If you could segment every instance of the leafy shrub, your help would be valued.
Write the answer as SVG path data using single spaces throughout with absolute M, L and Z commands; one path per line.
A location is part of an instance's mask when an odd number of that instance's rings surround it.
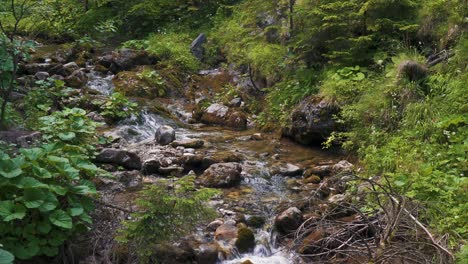
M 147 49 L 149 45 L 149 41 L 145 39 L 143 40 L 130 40 L 123 43 L 122 46 L 124 48 L 128 48 L 132 49 L 143 50 Z
M 12 264 L 14 260 L 14 256 L 9 252 L 0 248 L 0 263 L 3 264 Z M 1 243 L 0 246 L 1 247 L 2 247 Z
M 40 125 L 39 129 L 43 134 L 44 139 L 49 143 L 63 142 L 69 145 L 73 145 L 74 149 L 84 154 L 92 155 L 95 148 L 94 146 L 98 140 L 95 131 L 99 124 L 89 119 L 86 115 L 86 111 L 82 109 L 76 108 L 68 109 L 70 108 L 65 108 L 64 110 L 55 112 L 51 115 L 40 118 L 41 125 Z
M 142 190 L 136 203 L 140 211 L 132 214 L 132 219 L 124 222 L 118 237 L 119 242 L 130 246 L 132 251 L 136 252 L 141 259 L 141 261 L 151 256 L 156 245 L 175 240 L 191 232 L 201 221 L 210 219 L 214 214 L 214 210 L 206 206 L 205 202 L 217 192 L 211 189 L 205 189 L 195 190 L 194 177 L 185 177 L 173 183 L 170 188 L 165 184 L 152 185 Z
M 0 240 L 7 250 L 12 252 L 18 259 L 29 259 L 35 256 L 54 256 L 58 254 L 58 248 L 71 236 L 78 232 L 87 230 L 87 226 L 92 222 L 88 213 L 94 208 L 90 196 L 96 194 L 95 188 L 90 179 L 101 171 L 91 162 L 93 146 L 96 142 L 95 132 L 96 124 L 87 118 L 83 109 L 66 109 L 61 112 L 56 112 L 52 115 L 41 118 L 42 125 L 41 130 L 46 141 L 51 142 L 34 148 L 21 149 L 15 154 L 9 154 L 0 149 Z
M 127 97 L 119 93 L 113 93 L 107 100 L 105 104 L 101 106 L 101 111 L 102 109 L 101 115 L 106 118 L 110 120 L 110 122 L 114 122 L 129 117 L 133 114 L 136 113 L 138 104 L 133 102 L 130 102 Z
M 167 33 L 169 34 L 155 34 L 149 37 L 148 42 L 148 46 L 147 50 L 154 55 L 162 59 L 162 63 L 166 63 L 172 66 L 178 66 L 185 70 L 194 71 L 200 67 L 199 62 L 192 54 L 189 47 L 191 40 L 189 36 L 185 34 Z

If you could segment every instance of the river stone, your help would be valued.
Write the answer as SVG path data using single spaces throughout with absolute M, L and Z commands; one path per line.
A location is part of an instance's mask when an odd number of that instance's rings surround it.
M 198 247 L 195 251 L 197 262 L 195 263 L 206 264 L 214 264 L 218 263 L 218 257 L 220 249 L 218 245 L 215 243 L 211 243 L 209 244 L 203 244 Z
M 132 69 L 140 65 L 151 65 L 157 62 L 157 58 L 152 56 L 147 52 L 143 50 L 122 49 L 112 54 L 112 59 L 108 56 L 101 57 L 98 62 L 98 64 L 102 65 L 110 69 L 113 73 L 117 73 L 121 71 L 127 71 Z
M 229 242 L 235 240 L 237 237 L 238 229 L 234 224 L 228 223 L 224 223 L 226 224 L 223 224 L 216 229 L 214 236 L 216 241 L 223 241 L 229 243 Z
M 177 140 L 172 142 L 171 145 L 171 146 L 176 147 L 183 146 L 181 147 L 194 149 L 196 148 L 200 148 L 203 147 L 205 142 L 203 140 L 195 139 L 186 139 L 182 140 Z
M 142 168 L 141 170 L 143 175 L 149 175 L 156 174 L 160 171 L 158 171 L 161 166 L 161 164 L 159 160 L 157 159 L 148 159 L 150 160 L 145 160 L 143 163 Z
M 301 211 L 296 207 L 291 207 L 281 213 L 275 218 L 275 222 L 274 224 L 276 228 L 280 233 L 285 234 L 294 231 L 302 224 L 303 220 L 303 215 Z
M 242 168 L 240 164 L 232 162 L 230 163 L 219 163 L 211 165 L 203 174 L 200 178 L 200 183 L 206 187 L 219 188 L 228 188 L 233 187 L 239 184 L 241 180 L 241 176 Z
M 70 62 L 65 64 L 64 64 L 62 68 L 65 75 L 66 76 L 70 75 L 74 72 L 80 68 L 76 62 Z
M 122 166 L 127 169 L 134 170 L 140 170 L 142 166 L 141 161 L 138 155 L 132 152 L 124 150 L 105 148 L 97 155 L 96 160 L 99 163 L 109 163 L 118 165 Z
M 295 165 L 288 163 L 287 162 L 286 166 L 282 167 L 279 172 L 281 175 L 288 176 L 298 176 L 302 175 L 303 169 Z
M 167 145 L 174 141 L 175 139 L 175 131 L 172 127 L 165 125 L 160 127 L 159 127 L 156 132 L 155 137 L 156 142 L 162 145 Z
M 217 228 L 224 224 L 224 221 L 221 219 L 217 219 L 213 221 L 207 225 L 207 230 L 212 231 L 216 231 Z
M 255 237 L 253 231 L 249 228 L 244 225 L 238 228 L 237 233 L 237 238 L 235 244 L 240 253 L 246 253 L 253 250 L 255 246 Z
M 35 78 L 38 80 L 46 80 L 50 76 L 48 72 L 44 72 L 40 71 L 39 73 L 38 71 L 35 75 Z
M 205 34 L 204 33 L 200 33 L 195 40 L 191 43 L 190 48 L 191 53 L 199 60 L 201 61 L 203 58 L 204 49 L 203 46 L 207 39 Z
M 127 190 L 136 190 L 141 188 L 143 184 L 142 179 L 142 177 L 140 177 L 139 171 L 135 170 L 133 171 L 126 171 L 114 172 L 113 175 L 117 178 L 120 183 L 124 184 Z
M 242 103 L 242 99 L 238 97 L 233 99 L 229 102 L 229 107 L 240 107 Z
M 287 128 L 283 130 L 283 135 L 291 138 L 298 143 L 306 145 L 319 144 L 325 139 L 334 131 L 339 130 L 338 126 L 333 117 L 339 112 L 339 107 L 335 104 L 320 97 L 316 96 L 312 96 L 305 99 L 293 110 L 290 124 Z
M 88 78 L 85 72 L 81 70 L 76 70 L 69 76 L 65 78 L 65 83 L 69 86 L 73 88 L 80 88 L 86 84 L 88 80 Z

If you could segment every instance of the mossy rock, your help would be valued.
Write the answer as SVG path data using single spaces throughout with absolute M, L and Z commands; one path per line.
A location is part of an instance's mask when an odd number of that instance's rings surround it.
M 243 226 L 241 226 L 238 230 L 238 235 L 235 244 L 240 253 L 245 253 L 250 251 L 254 249 L 255 245 L 255 238 L 254 234 L 250 228 Z

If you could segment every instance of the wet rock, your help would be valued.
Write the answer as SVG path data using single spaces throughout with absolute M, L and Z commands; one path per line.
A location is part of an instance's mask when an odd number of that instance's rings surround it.
M 331 134 L 331 132 L 339 129 L 333 117 L 339 112 L 338 106 L 320 97 L 313 96 L 305 99 L 294 109 L 292 114 L 291 123 L 288 128 L 284 129 L 283 134 L 284 135 L 291 138 L 298 143 L 306 145 L 315 144 L 319 144 Z
M 29 63 L 31 64 L 21 65 L 20 66 L 19 73 L 23 73 L 33 75 L 37 73 L 38 72 L 49 72 L 50 69 L 56 65 L 49 63 Z
M 35 74 L 35 78 L 38 80 L 46 80 L 50 76 L 48 72 L 44 72 L 40 71 L 42 72 L 38 72 Z
M 139 156 L 133 152 L 128 151 L 124 150 L 105 148 L 97 155 L 96 160 L 99 163 L 107 163 L 116 164 L 121 166 L 127 169 L 134 170 L 140 170 L 142 165 Z
M 285 234 L 294 231 L 302 224 L 303 220 L 303 215 L 301 211 L 297 208 L 295 207 L 291 207 L 281 213 L 275 218 L 275 222 L 274 224 L 277 230 L 281 233 Z
M 184 170 L 185 169 L 179 166 L 174 165 L 174 166 L 165 167 L 161 167 L 158 169 L 158 173 L 164 176 L 182 176 L 182 174 Z
M 215 237 L 215 240 L 220 241 L 229 242 L 236 239 L 237 237 L 238 229 L 234 224 L 228 223 L 224 223 L 226 224 L 223 224 L 216 229 L 214 237 Z
M 199 247 L 196 251 L 196 255 L 197 263 L 202 264 L 214 264 L 218 263 L 218 257 L 220 249 L 218 245 L 216 243 L 213 243 L 209 244 L 203 244 L 199 246 Z
M 62 68 L 63 68 L 63 74 L 65 74 L 65 76 L 71 75 L 74 72 L 80 69 L 80 68 L 76 62 L 71 62 L 64 64 Z
M 99 122 L 103 123 L 105 122 L 105 118 L 98 113 L 96 112 L 91 112 L 86 116 L 88 117 L 92 120 L 96 122 Z
M 139 173 L 139 171 L 124 171 L 122 172 L 116 172 L 112 174 L 118 179 L 119 183 L 120 182 L 129 190 L 136 190 L 140 189 L 143 185 L 142 178 Z
M 22 100 L 26 97 L 26 94 L 21 93 L 17 92 L 11 92 L 9 98 L 10 102 L 14 102 Z
M 172 127 L 165 125 L 160 127 L 159 127 L 156 132 L 155 137 L 156 142 L 162 145 L 167 145 L 174 141 L 175 139 L 175 131 Z
M 255 238 L 254 234 L 250 228 L 243 226 L 241 226 L 237 231 L 237 238 L 235 244 L 240 253 L 245 253 L 253 250 L 255 246 Z
M 256 133 L 250 136 L 250 138 L 251 140 L 260 141 L 264 139 L 262 134 L 260 133 Z
M 224 221 L 221 219 L 217 219 L 213 221 L 207 225 L 207 230 L 212 231 L 216 231 L 218 227 L 219 227 L 224 224 Z
M 140 50 L 122 49 L 113 53 L 110 65 L 109 64 L 110 57 L 106 56 L 102 57 L 98 60 L 98 64 L 102 65 L 110 69 L 113 73 L 117 73 L 121 71 L 125 71 L 130 70 L 140 65 L 151 65 L 158 61 L 156 57 L 149 55 L 146 51 Z
M 144 175 L 148 175 L 157 174 L 159 171 L 160 166 L 161 168 L 161 164 L 159 160 L 155 159 L 151 159 L 143 162 L 142 168 L 141 170 Z
M 10 130 L 8 131 L 0 131 L 0 141 L 3 141 L 9 143 L 18 145 L 20 147 L 25 148 L 29 148 L 35 145 L 41 141 L 42 135 L 40 132 L 32 131 Z
M 312 175 L 316 175 L 322 177 L 326 177 L 331 175 L 335 175 L 341 173 L 348 173 L 353 171 L 354 165 L 349 162 L 345 160 L 344 160 L 332 165 L 325 165 L 317 166 L 307 169 L 304 174 L 304 177 L 308 177 Z
M 65 78 L 65 83 L 69 86 L 75 88 L 80 88 L 82 87 L 87 83 L 88 79 L 88 78 L 85 72 L 81 70 L 76 70 L 69 76 Z
M 242 99 L 238 97 L 233 99 L 229 102 L 228 106 L 229 104 L 229 107 L 234 107 L 232 108 L 239 107 L 240 107 L 242 103 Z
M 203 140 L 193 139 L 185 139 L 183 140 L 177 140 L 171 143 L 171 146 L 176 147 L 181 146 L 185 148 L 190 148 L 194 149 L 203 147 L 205 142 Z
M 221 188 L 228 188 L 233 187 L 240 183 L 241 179 L 241 175 L 242 169 L 241 165 L 238 163 L 218 163 L 210 166 L 203 174 L 200 178 L 200 183 L 206 187 Z
M 302 175 L 303 171 L 304 170 L 295 165 L 289 163 L 279 169 L 279 174 L 286 176 L 297 176 Z
M 245 130 L 247 127 L 247 117 L 241 112 L 232 110 L 228 107 L 221 104 L 216 103 L 209 106 L 201 115 L 201 122 L 208 124 L 226 126 L 238 130 Z
M 319 176 L 315 175 L 312 175 L 307 178 L 303 180 L 304 185 L 305 184 L 308 184 L 313 183 L 311 184 L 316 184 L 320 183 L 321 179 Z
M 256 228 L 261 228 L 266 222 L 266 221 L 265 217 L 257 215 L 252 216 L 246 217 L 246 224 L 251 227 Z
M 191 43 L 190 48 L 191 53 L 199 60 L 201 61 L 203 58 L 204 50 L 203 46 L 207 39 L 205 34 L 204 33 L 200 33 L 195 40 Z
M 192 246 L 188 242 L 184 241 L 183 242 L 171 245 L 172 244 L 159 244 L 154 247 L 153 256 L 150 258 L 158 261 L 153 261 L 153 263 L 160 263 L 183 264 L 187 264 L 192 263 L 196 256 L 195 252 Z

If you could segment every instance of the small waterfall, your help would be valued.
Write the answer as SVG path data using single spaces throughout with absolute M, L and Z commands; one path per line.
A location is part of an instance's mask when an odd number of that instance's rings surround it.
M 178 126 L 176 122 L 170 119 L 168 119 L 154 113 L 145 110 L 137 115 L 133 115 L 129 118 L 120 122 L 113 131 L 108 132 L 109 135 L 117 136 L 124 139 L 130 143 L 135 143 L 143 141 L 154 137 L 156 131 L 160 126 L 164 125 L 168 125 L 172 127 L 177 128 Z
M 111 95 L 113 92 L 115 87 L 114 86 L 112 82 L 114 75 L 106 75 L 98 72 L 94 70 L 92 70 L 87 74 L 88 78 L 87 87 L 89 88 L 97 91 L 104 95 Z

